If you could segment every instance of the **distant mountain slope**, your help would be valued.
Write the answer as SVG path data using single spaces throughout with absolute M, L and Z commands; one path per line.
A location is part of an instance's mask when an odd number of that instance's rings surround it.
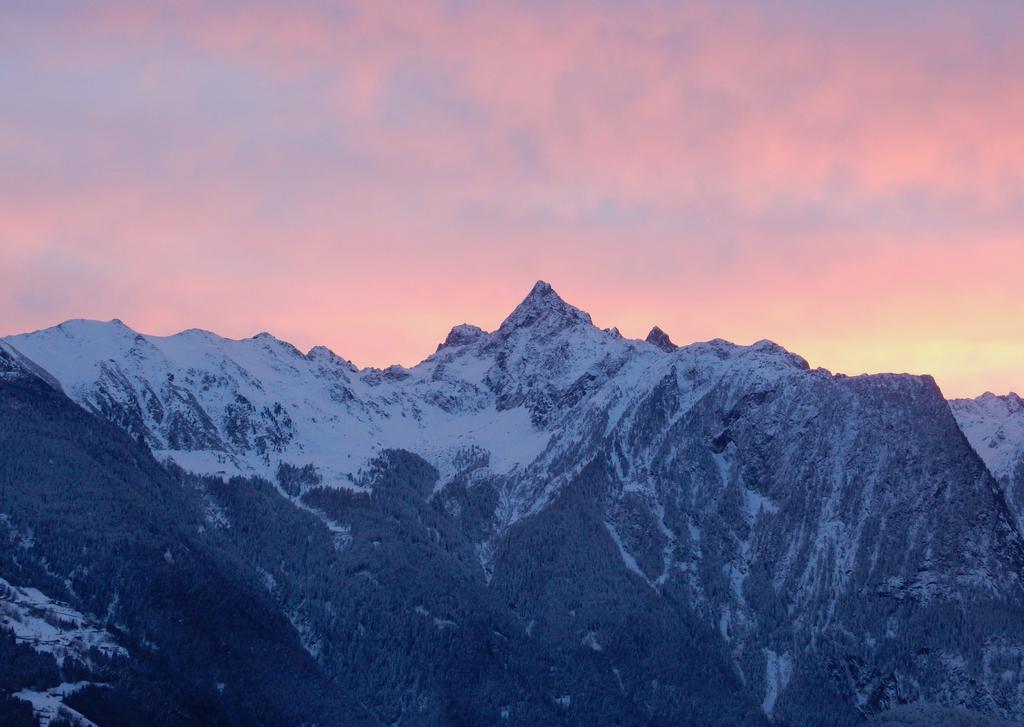
M 346 724 L 361 721 L 362 708 L 325 676 L 302 647 L 295 632 L 256 579 L 202 538 L 196 529 L 203 520 L 196 498 L 184 489 L 141 447 L 119 430 L 85 412 L 36 376 L 10 365 L 11 358 L 0 353 L 10 375 L 0 378 L 0 593 L 0 643 L 3 690 L 71 720 L 77 712 L 100 724 L 260 723 L 265 724 L 321 723 Z
M 962 430 L 1002 486 L 1020 528 L 1024 531 L 1024 400 L 1014 393 L 1002 396 L 987 393 L 975 399 L 957 399 L 950 402 L 951 408 Z
M 412 369 L 359 370 L 322 348 L 304 354 L 265 334 L 238 342 L 195 331 L 164 338 L 141 336 L 119 323 L 73 322 L 6 341 L 55 377 L 72 398 L 195 473 L 246 472 L 273 477 L 277 489 L 251 485 L 262 515 L 246 509 L 245 490 L 206 481 L 212 539 L 280 585 L 299 570 L 303 581 L 272 592 L 327 673 L 341 673 L 360 660 L 337 648 L 350 642 L 353 622 L 372 633 L 386 622 L 368 618 L 361 604 L 380 604 L 406 636 L 382 639 L 378 652 L 417 648 L 437 662 L 449 642 L 475 664 L 480 644 L 508 665 L 506 681 L 486 678 L 494 664 L 486 658 L 468 700 L 449 700 L 421 673 L 421 705 L 448 705 L 459 714 L 507 714 L 512 721 L 560 718 L 574 723 L 606 716 L 639 721 L 750 721 L 751 704 L 766 721 L 843 724 L 911 702 L 961 707 L 1024 721 L 1024 546 L 1002 489 L 970 446 L 931 377 L 831 375 L 767 340 L 745 347 L 718 340 L 678 348 L 657 334 L 651 342 L 623 339 L 539 283 L 495 332 L 457 325 L 434 354 Z M 252 537 L 235 528 L 272 529 L 274 506 L 329 537 L 358 587 L 332 579 L 300 598 L 323 565 L 291 554 L 275 561 L 252 561 Z M 395 676 L 382 683 L 353 676 L 359 696 L 383 689 L 373 714 L 414 721 L 407 683 L 422 661 L 387 661 Z M 447 633 L 451 624 L 493 624 L 501 636 L 423 640 L 409 613 Z M 714 693 L 714 715 L 693 698 L 700 692 Z M 525 678 L 532 665 L 550 676 L 538 681 Z M 234 527 L 217 529 L 221 515 Z

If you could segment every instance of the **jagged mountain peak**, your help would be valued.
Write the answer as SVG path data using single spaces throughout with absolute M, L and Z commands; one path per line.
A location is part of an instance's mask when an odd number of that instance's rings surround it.
M 547 282 L 539 279 L 526 297 L 501 324 L 498 332 L 503 335 L 508 335 L 517 330 L 539 326 L 560 329 L 583 324 L 593 325 L 590 315 L 564 301 Z
M 672 342 L 668 334 L 663 331 L 659 326 L 655 325 L 648 334 L 645 341 L 667 352 L 675 350 L 678 346 Z
M 464 345 L 478 340 L 488 334 L 479 327 L 471 324 L 463 323 L 452 328 L 444 341 L 437 348 L 437 352 L 446 347 Z
M 340 366 L 354 372 L 358 372 L 358 367 L 351 361 L 340 356 L 328 347 L 322 345 L 318 345 L 310 349 L 305 358 L 312 362 L 317 363 L 332 364 Z
M 987 390 L 986 392 L 974 399 L 956 399 L 955 402 L 962 402 L 966 405 L 967 403 L 972 402 L 984 407 L 1001 411 L 1015 412 L 1024 410 L 1024 401 L 1016 392 L 1010 392 L 1004 395 L 999 395 Z
M 541 295 L 545 295 L 555 293 L 552 286 L 547 281 L 541 280 L 537 280 L 531 290 L 528 296 Z

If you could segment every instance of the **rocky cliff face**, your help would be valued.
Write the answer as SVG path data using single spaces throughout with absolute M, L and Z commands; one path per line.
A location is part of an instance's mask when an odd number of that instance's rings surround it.
M 679 715 L 689 683 L 677 673 L 689 650 L 700 648 L 700 664 L 717 664 L 768 720 L 841 723 L 909 702 L 960 705 L 1008 718 L 1024 719 L 1024 637 L 1021 577 L 1024 549 L 1011 509 L 1015 506 L 965 439 L 941 393 L 928 376 L 832 376 L 768 340 L 744 347 L 718 340 L 676 348 L 661 331 L 640 342 L 594 326 L 587 314 L 564 302 L 546 283 L 539 283 L 494 333 L 466 325 L 456 327 L 433 355 L 411 369 L 360 370 L 322 347 L 303 353 L 265 334 L 237 342 L 195 330 L 164 338 L 140 335 L 121 324 L 78 321 L 6 340 L 51 374 L 78 403 L 141 438 L 158 454 L 196 472 L 265 474 L 315 471 L 315 477 L 277 479 L 283 493 L 300 507 L 317 509 L 322 487 L 370 497 L 375 489 L 374 464 L 385 451 L 404 450 L 422 457 L 436 473 L 422 496 L 451 521 L 476 559 L 479 576 L 516 626 L 549 644 L 573 644 L 633 704 L 644 705 L 648 718 Z M 650 662 L 637 657 L 637 639 L 651 647 Z

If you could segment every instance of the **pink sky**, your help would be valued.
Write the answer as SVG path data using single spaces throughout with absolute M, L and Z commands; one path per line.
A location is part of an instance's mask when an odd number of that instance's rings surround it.
M 267 330 L 304 348 L 323 343 L 361 365 L 412 364 L 429 354 L 454 323 L 469 322 L 493 329 L 540 277 L 603 325 L 640 338 L 656 323 L 681 343 L 721 336 L 744 344 L 768 337 L 833 371 L 933 373 L 948 396 L 1024 388 L 1024 5 L 1014 0 L 901 3 L 793 0 L 773 2 L 300 2 L 34 3 L 17 0 L 0 29 L 0 335 L 43 327 L 74 317 L 120 318 L 138 330 L 160 334 L 198 326 L 236 338 Z

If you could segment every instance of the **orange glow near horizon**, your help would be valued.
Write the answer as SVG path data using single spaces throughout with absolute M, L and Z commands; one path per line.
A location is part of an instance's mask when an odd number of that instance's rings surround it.
M 747 344 L 766 337 L 832 371 L 931 373 L 948 397 L 1024 389 L 1024 5 L 1006 0 L 869 6 L 844 0 L 759 2 L 505 3 L 254 2 L 243 5 L 184 2 L 28 4 L 10 11 L 0 32 L 0 242 L 0 335 L 45 327 L 69 318 L 121 319 L 138 331 L 163 334 L 198 326 L 235 338 L 266 330 L 305 349 L 322 343 L 361 365 L 413 364 L 430 354 L 452 325 L 468 322 L 493 330 L 539 278 L 605 326 L 639 338 L 657 323 L 678 343 L 721 337 Z

